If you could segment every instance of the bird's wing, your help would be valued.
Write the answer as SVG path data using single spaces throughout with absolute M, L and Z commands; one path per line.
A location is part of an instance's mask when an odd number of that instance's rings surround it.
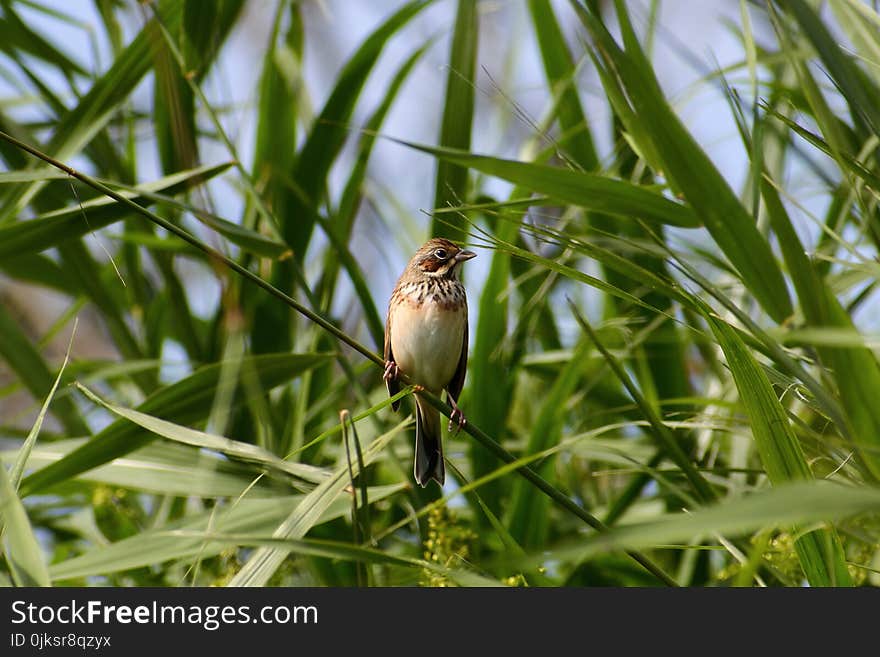
M 394 357 L 391 344 L 391 328 L 392 316 L 390 306 L 386 320 L 384 340 L 384 358 L 385 362 L 394 361 Z M 388 390 L 389 396 L 393 396 L 399 392 L 400 388 L 399 382 L 395 379 L 389 380 L 386 379 L 386 385 Z M 401 400 L 392 403 L 392 410 L 397 411 Z
M 457 402 L 463 387 L 466 374 L 468 350 L 468 320 L 466 315 L 465 318 L 461 352 L 456 370 L 450 382 L 446 387 L 447 393 Z

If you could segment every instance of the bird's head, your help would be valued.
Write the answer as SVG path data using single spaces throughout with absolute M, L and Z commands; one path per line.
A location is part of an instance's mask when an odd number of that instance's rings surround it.
M 409 267 L 419 274 L 431 277 L 444 278 L 454 278 L 458 276 L 459 265 L 476 256 L 474 252 L 462 249 L 449 240 L 442 238 L 431 238 L 416 252 L 411 261 Z

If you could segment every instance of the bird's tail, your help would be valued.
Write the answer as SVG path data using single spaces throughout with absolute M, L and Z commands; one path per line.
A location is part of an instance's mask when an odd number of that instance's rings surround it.
M 445 467 L 441 439 L 441 425 L 439 412 L 427 402 L 416 396 L 416 422 L 415 443 L 414 474 L 415 480 L 424 488 L 430 479 L 434 479 L 442 486 L 445 479 Z

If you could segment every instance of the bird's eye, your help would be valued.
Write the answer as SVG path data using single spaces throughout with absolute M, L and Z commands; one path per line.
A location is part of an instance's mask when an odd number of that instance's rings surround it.
M 434 256 L 440 260 L 444 260 L 448 257 L 448 253 L 445 249 L 439 248 L 434 251 Z

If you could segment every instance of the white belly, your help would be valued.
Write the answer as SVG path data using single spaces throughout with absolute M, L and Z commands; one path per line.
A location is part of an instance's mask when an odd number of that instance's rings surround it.
M 410 303 L 403 303 L 396 308 L 391 325 L 391 345 L 395 361 L 402 372 L 411 377 L 414 382 L 437 394 L 450 382 L 456 370 L 460 358 L 464 335 L 465 312 L 447 310 L 432 301 L 425 301 L 420 308 Z

